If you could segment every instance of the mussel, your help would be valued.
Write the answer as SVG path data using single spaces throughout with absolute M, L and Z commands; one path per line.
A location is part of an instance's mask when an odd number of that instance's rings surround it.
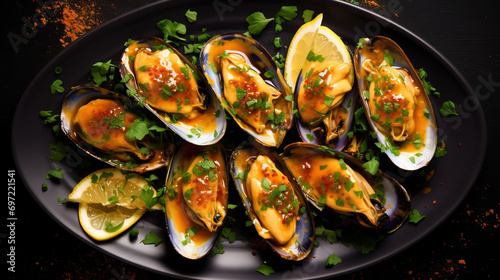
M 70 90 L 64 97 L 61 113 L 61 130 L 82 149 L 96 158 L 118 168 L 131 171 L 142 172 L 153 170 L 165 166 L 170 157 L 173 147 L 171 143 L 162 143 L 165 139 L 150 131 L 142 135 L 129 134 L 129 127 L 145 126 L 148 131 L 147 123 L 151 123 L 132 100 L 125 96 L 114 93 L 105 89 L 93 86 L 79 86 Z
M 250 219 L 253 223 L 258 234 L 266 241 L 269 246 L 283 258 L 290 260 L 302 260 L 310 253 L 315 235 L 314 221 L 307 203 L 301 191 L 278 154 L 252 140 L 251 143 L 244 143 L 233 151 L 230 161 L 230 170 L 239 194 Z
M 292 143 L 285 147 L 281 156 L 299 184 L 307 199 L 316 207 L 321 210 L 327 208 L 352 218 L 355 222 L 364 227 L 379 230 L 385 233 L 390 233 L 398 229 L 409 215 L 411 205 L 409 196 L 404 188 L 397 181 L 380 171 L 373 175 L 363 168 L 363 162 L 346 154 L 330 149 L 329 147 L 306 143 Z
M 436 121 L 432 106 L 418 73 L 412 65 L 403 50 L 391 39 L 380 35 L 370 39 L 361 39 L 355 53 L 354 62 L 360 95 L 365 113 L 371 127 L 376 134 L 379 142 L 384 145 L 387 155 L 395 165 L 404 170 L 415 170 L 427 165 L 433 157 L 437 144 Z
M 293 123 L 292 107 L 293 99 L 289 86 L 285 82 L 279 69 L 269 53 L 265 50 L 263 46 L 254 39 L 243 35 L 231 33 L 215 36 L 206 43 L 200 54 L 200 63 L 204 77 L 219 99 L 222 105 L 230 114 L 241 128 L 263 145 L 273 147 L 279 147 Z
M 165 189 L 166 203 L 165 208 L 168 233 L 174 248 L 183 256 L 189 259 L 197 259 L 206 255 L 215 244 L 225 221 L 227 211 L 228 195 L 227 168 L 223 148 L 220 143 L 207 146 L 198 146 L 184 141 L 173 157 L 167 177 Z
M 353 89 L 354 77 L 354 70 L 351 62 L 351 58 L 347 49 L 344 44 L 345 52 L 349 61 L 339 61 L 334 58 L 327 60 L 325 59 L 307 58 L 304 67 L 298 77 L 295 89 L 295 98 L 297 106 L 298 116 L 296 122 L 299 134 L 303 141 L 307 143 L 324 144 L 332 147 L 338 150 L 342 150 L 348 142 L 348 138 L 347 134 L 352 126 L 357 95 Z
M 201 74 L 196 67 L 174 48 L 160 38 L 146 36 L 132 41 L 123 52 L 120 65 L 120 72 L 129 89 L 129 93 L 142 103 L 173 131 L 185 140 L 197 145 L 209 145 L 218 142 L 224 135 L 226 127 L 225 113 L 218 100 L 211 91 L 207 89 L 201 79 Z

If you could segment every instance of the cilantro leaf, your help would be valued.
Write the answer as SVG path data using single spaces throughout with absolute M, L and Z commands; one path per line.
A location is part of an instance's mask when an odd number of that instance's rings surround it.
M 246 18 L 247 23 L 249 24 L 248 29 L 248 30 L 252 35 L 256 35 L 260 34 L 262 30 L 266 27 L 268 23 L 275 19 L 273 18 L 269 18 L 268 20 L 262 12 L 254 12 Z

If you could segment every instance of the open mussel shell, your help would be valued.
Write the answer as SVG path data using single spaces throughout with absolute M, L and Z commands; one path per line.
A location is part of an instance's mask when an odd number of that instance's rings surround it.
M 366 38 L 362 46 L 357 47 L 354 57 L 354 63 L 361 101 L 369 123 L 372 129 L 376 134 L 379 142 L 386 147 L 386 154 L 395 165 L 404 170 L 416 170 L 425 166 L 431 161 L 435 152 L 437 145 L 437 127 L 433 107 L 417 70 L 413 66 L 408 58 L 399 45 L 389 38 L 381 36 L 377 36 L 370 39 Z M 398 142 L 392 140 L 389 132 L 383 132 L 378 128 L 373 116 L 375 112 L 370 112 L 369 97 L 366 97 L 369 93 L 370 80 L 364 67 L 364 63 L 373 61 L 373 65 L 374 69 L 381 69 L 382 65 L 391 65 L 394 70 L 407 72 L 408 80 L 399 74 L 399 79 L 402 80 L 402 84 L 406 85 L 406 81 L 412 81 L 415 89 L 420 92 L 416 96 L 414 115 L 415 128 L 406 141 Z M 385 95 L 386 91 L 382 88 L 383 93 L 377 95 Z M 386 119 L 380 118 L 380 123 Z M 414 136 L 417 131 L 419 136 Z
M 370 223 L 364 217 L 360 216 L 366 214 L 353 212 L 348 213 L 344 212 L 338 212 L 351 217 L 353 221 L 365 227 L 375 229 L 385 233 L 391 233 L 398 229 L 404 222 L 408 216 L 411 210 L 411 205 L 409 196 L 404 187 L 391 177 L 379 170 L 374 176 L 363 168 L 364 162 L 341 152 L 335 151 L 325 146 L 305 143 L 292 143 L 285 147 L 281 156 L 302 188 L 304 193 L 307 194 L 312 187 L 307 179 L 302 179 L 315 175 L 304 173 L 307 168 L 310 172 L 315 169 L 320 170 L 327 168 L 327 161 L 322 161 L 326 165 L 320 166 L 312 166 L 311 158 L 332 159 L 342 159 L 347 166 L 362 176 L 371 187 L 379 194 L 383 193 L 383 199 L 377 198 L 377 202 L 370 199 L 377 207 L 380 212 L 370 214 L 378 215 L 380 224 L 376 226 Z M 312 195 L 306 195 L 306 198 L 317 208 L 322 211 L 324 208 L 331 209 L 323 203 Z M 329 178 L 333 180 L 335 174 L 330 174 L 331 178 L 327 175 L 325 181 Z M 323 185 L 321 190 L 328 187 Z
M 314 220 L 309 206 L 300 189 L 284 163 L 276 152 L 272 152 L 268 147 L 265 147 L 252 140 L 248 142 L 244 142 L 232 152 L 230 163 L 230 171 L 241 199 L 249 218 L 253 223 L 259 235 L 264 235 L 271 232 L 260 220 L 252 204 L 252 200 L 249 195 L 246 176 L 248 175 L 252 164 L 260 155 L 266 156 L 273 161 L 275 166 L 283 175 L 287 177 L 299 202 L 300 208 L 296 221 L 295 230 L 291 237 L 286 244 L 280 245 L 273 237 L 264 239 L 271 249 L 280 255 L 283 259 L 298 261 L 306 258 L 312 249 L 315 232 Z M 281 224 L 281 221 L 276 222 Z
M 174 248 L 182 256 L 189 259 L 199 259 L 209 253 L 219 237 L 226 219 L 228 199 L 228 181 L 227 167 L 222 144 L 218 143 L 208 146 L 197 146 L 187 142 L 183 142 L 172 159 L 165 184 L 165 201 L 166 223 L 169 237 Z M 210 226 L 210 230 L 199 218 L 198 213 L 189 206 L 187 201 L 202 207 L 207 207 L 212 203 L 208 201 L 216 202 L 216 214 L 207 217 L 216 218 L 217 226 Z M 194 175 L 191 166 L 199 155 L 203 155 L 205 160 L 211 161 L 216 167 L 207 168 L 207 173 L 199 177 Z M 184 191 L 186 186 L 192 186 L 190 180 L 202 182 L 197 189 Z M 212 183 L 203 184 L 202 180 L 211 180 Z M 216 178 L 212 182 L 211 178 Z M 212 184 L 216 182 L 216 187 Z
M 353 126 L 358 94 L 354 88 L 345 94 L 342 103 L 335 109 L 330 111 L 325 118 L 317 123 L 313 124 L 304 123 L 299 117 L 295 117 L 295 122 L 299 135 L 303 142 L 321 145 L 326 145 L 336 150 L 343 150 L 350 141 L 348 134 L 351 130 Z M 304 79 L 303 71 L 301 71 L 298 77 L 294 95 L 294 100 L 297 100 L 299 92 L 299 87 L 302 83 Z M 333 133 L 339 135 L 331 139 L 327 139 L 327 125 L 334 129 L 330 129 Z
M 293 116 L 292 111 L 293 99 L 291 92 L 273 58 L 263 46 L 253 38 L 234 33 L 228 33 L 213 37 L 205 44 L 200 54 L 199 62 L 204 78 L 220 101 L 223 106 L 241 128 L 261 144 L 270 147 L 280 147 L 286 134 L 293 124 Z M 264 91 L 260 86 L 250 94 L 246 94 L 245 97 L 238 97 L 238 101 L 234 102 L 235 98 L 228 96 L 236 96 L 235 93 L 226 92 L 226 86 L 230 85 L 233 80 L 225 82 L 222 62 L 227 54 L 239 57 L 241 63 L 235 66 L 243 65 L 242 69 L 246 72 L 250 71 L 263 87 L 271 87 Z M 269 115 L 265 109 L 255 109 L 259 103 L 259 96 L 271 95 L 272 91 L 276 97 L 279 93 L 279 98 L 273 99 L 272 104 Z M 257 125 L 248 119 L 258 119 L 250 116 L 255 116 L 259 114 Z M 231 88 L 241 86 L 232 84 Z
M 131 42 L 125 49 L 122 55 L 120 65 L 120 72 L 127 86 L 134 94 L 136 100 L 141 103 L 175 133 L 185 140 L 191 143 L 204 146 L 216 143 L 225 135 L 226 125 L 225 113 L 217 98 L 205 85 L 201 80 L 202 75 L 200 71 L 178 51 L 160 38 L 149 36 L 144 36 Z M 135 65 L 136 61 L 135 56 L 140 52 L 147 53 L 152 57 L 159 52 L 168 52 L 176 54 L 180 60 L 186 67 L 181 67 L 180 71 L 174 69 L 177 60 L 169 61 L 165 55 L 160 55 L 158 73 L 150 73 L 157 76 L 150 81 L 164 91 L 159 93 L 160 97 L 151 95 L 151 98 L 144 98 L 143 93 L 148 91 L 147 84 L 138 82 L 138 75 L 135 70 L 141 65 Z M 194 108 L 191 113 L 183 113 L 182 108 L 193 106 L 195 102 L 184 96 L 185 92 L 178 80 L 184 76 L 188 80 L 192 77 L 197 82 L 199 101 L 198 107 Z M 160 102 L 153 100 L 166 101 L 174 105 L 177 109 L 165 109 L 159 106 Z M 168 78 L 164 71 L 172 71 L 173 78 Z M 191 71 L 181 71 L 187 68 Z M 175 80 L 177 87 L 172 84 Z M 191 82 L 185 81 L 187 85 Z M 168 112 L 164 110 L 172 110 Z
M 64 134 L 71 139 L 74 143 L 88 154 L 112 166 L 125 170 L 140 172 L 144 172 L 154 170 L 165 166 L 170 159 L 173 148 L 172 143 L 161 143 L 161 136 L 153 138 L 146 136 L 140 143 L 136 142 L 125 141 L 123 142 L 139 147 L 147 146 L 150 150 L 151 154 L 147 159 L 136 157 L 138 151 L 131 150 L 123 151 L 109 150 L 97 147 L 88 141 L 85 141 L 82 136 L 86 133 L 80 133 L 79 127 L 75 122 L 75 116 L 81 107 L 95 100 L 103 100 L 112 101 L 123 106 L 125 112 L 133 114 L 141 115 L 141 111 L 137 109 L 136 103 L 126 96 L 115 93 L 105 89 L 89 85 L 73 87 L 64 97 L 60 116 L 61 122 L 61 128 Z M 109 134 L 104 134 L 103 137 L 109 136 Z M 111 136 L 109 141 L 113 140 Z M 126 162 L 123 157 L 127 158 Z

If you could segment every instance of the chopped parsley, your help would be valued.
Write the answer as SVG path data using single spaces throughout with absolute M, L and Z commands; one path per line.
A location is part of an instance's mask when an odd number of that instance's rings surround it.
M 163 242 L 163 240 L 156 235 L 153 231 L 150 231 L 140 243 L 142 243 L 146 245 L 150 244 L 154 244 L 156 248 L 159 244 Z
M 458 114 L 455 109 L 455 104 L 451 101 L 447 101 L 443 103 L 439 111 L 443 117 L 458 115 Z

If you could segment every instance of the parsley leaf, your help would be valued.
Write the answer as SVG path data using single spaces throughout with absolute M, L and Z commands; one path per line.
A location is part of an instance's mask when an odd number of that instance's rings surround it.
M 111 59 L 106 62 L 97 62 L 92 65 L 91 70 L 91 75 L 96 86 L 100 86 L 103 82 L 107 81 L 107 75 L 109 74 L 113 74 L 115 67 L 115 66 L 111 64 Z
M 426 71 L 422 68 L 420 68 L 419 70 L 418 68 L 419 75 L 425 90 L 428 95 L 432 94 L 431 93 L 437 97 L 440 97 L 440 93 L 435 90 L 437 89 L 433 87 L 430 82 L 426 80 L 426 79 L 428 75 Z
M 193 23 L 196 22 L 197 18 L 197 12 L 193 11 L 192 12 L 189 8 L 188 10 L 185 14 L 186 17 L 189 23 Z
M 409 215 L 409 222 L 411 223 L 415 223 L 415 224 L 419 222 L 424 218 L 425 218 L 425 215 L 420 215 L 419 211 L 417 209 L 413 209 L 411 213 Z
M 374 175 L 378 172 L 379 166 L 379 161 L 374 157 L 369 161 L 364 163 L 362 166 L 368 172 L 373 175 Z
M 131 237 L 137 237 L 139 234 L 139 230 L 135 228 L 131 229 L 129 233 Z
M 306 23 L 312 20 L 312 19 L 314 12 L 313 10 L 309 10 L 307 9 L 303 11 L 302 18 L 304 19 L 304 23 Z
M 297 12 L 297 6 L 282 6 L 280 10 L 277 14 L 277 16 L 279 16 L 283 18 L 288 21 L 290 21 L 294 19 L 297 15 L 296 10 Z
M 140 198 L 145 202 L 147 210 L 148 209 L 150 209 L 157 204 L 158 204 L 159 199 L 158 196 L 155 196 L 155 191 L 152 187 L 148 186 L 140 190 Z
M 51 94 L 55 94 L 56 92 L 60 93 L 64 92 L 64 88 L 61 86 L 63 83 L 60 79 L 56 79 L 51 85 L 50 88 Z
M 446 117 L 452 115 L 458 115 L 458 114 L 455 109 L 455 104 L 451 101 L 447 101 L 443 103 L 442 106 L 439 111 L 443 117 Z
M 443 157 L 444 156 L 448 153 L 447 152 L 445 149 L 445 145 L 443 140 L 440 146 L 437 146 L 435 154 L 435 158 Z
M 162 20 L 157 23 L 157 27 L 164 35 L 164 40 L 168 43 L 173 41 L 169 39 L 169 37 L 174 38 L 181 41 L 186 41 L 186 39 L 179 36 L 181 35 L 185 35 L 187 31 L 186 26 L 183 24 L 176 22 L 174 22 L 168 19 L 163 19 L 165 20 Z
M 326 266 L 330 266 L 330 265 L 334 266 L 338 264 L 339 263 L 341 263 L 341 258 L 335 255 L 336 254 L 332 254 L 329 256 L 328 257 L 326 261 Z
M 140 243 L 142 243 L 146 245 L 150 244 L 154 244 L 156 248 L 159 244 L 163 242 L 163 240 L 156 235 L 153 231 L 150 231 Z
M 113 226 L 113 225 L 110 221 L 106 221 L 105 224 L 105 231 L 109 233 L 115 232 L 120 229 L 123 225 L 125 220 L 122 220 L 122 222 L 115 226 Z
M 254 12 L 246 18 L 247 23 L 249 24 L 248 29 L 251 35 L 259 35 L 263 29 L 267 26 L 267 24 L 273 20 L 275 19 L 273 18 L 269 18 L 268 20 L 262 12 Z
M 54 162 L 59 162 L 65 158 L 67 153 L 66 146 L 64 143 L 60 142 L 59 142 L 55 144 L 49 144 L 50 152 L 50 160 Z
M 275 272 L 273 268 L 265 264 L 261 264 L 257 269 L 256 271 L 261 273 L 267 276 L 268 276 L 273 273 Z
M 125 134 L 126 138 L 130 141 L 134 141 L 135 139 L 140 140 L 141 140 L 150 132 L 146 123 L 140 119 L 135 119 L 133 123 L 129 126 L 126 133 Z
M 48 179 L 62 179 L 63 175 L 62 168 L 58 168 L 58 169 L 49 170 L 47 173 L 45 178 Z

